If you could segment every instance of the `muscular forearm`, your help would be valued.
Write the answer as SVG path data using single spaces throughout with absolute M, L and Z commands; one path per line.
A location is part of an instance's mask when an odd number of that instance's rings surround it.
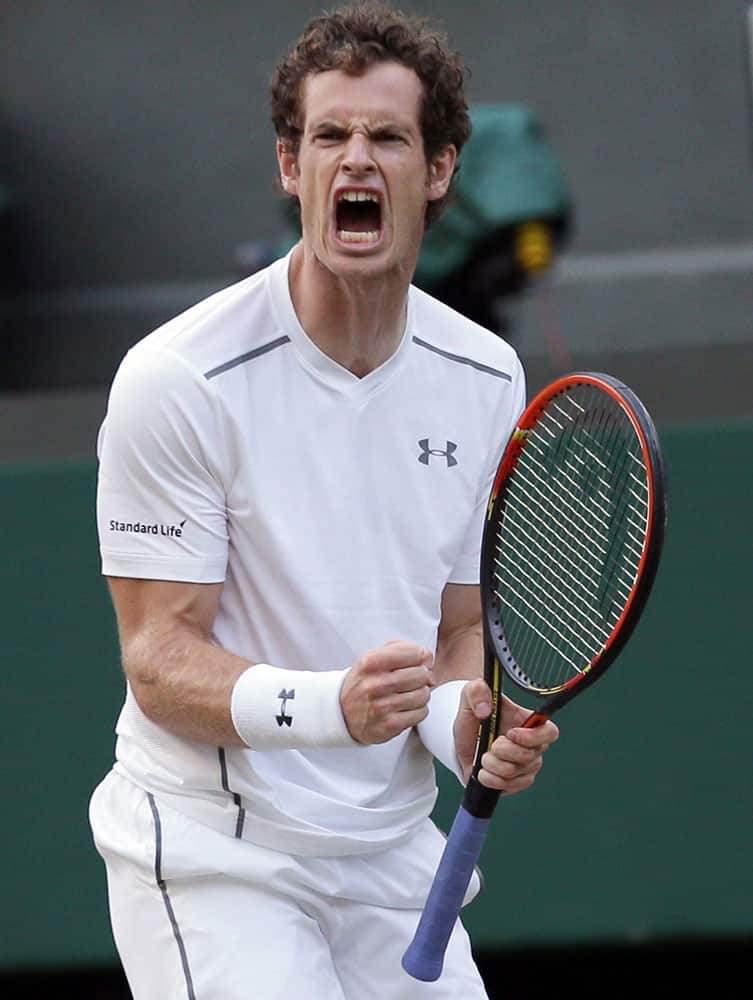
M 182 737 L 218 745 L 243 745 L 232 722 L 230 711 L 231 693 L 236 680 L 249 666 L 249 662 L 213 644 L 202 636 L 185 629 L 152 629 L 141 633 L 123 646 L 123 665 L 135 697 L 141 709 L 150 720 Z

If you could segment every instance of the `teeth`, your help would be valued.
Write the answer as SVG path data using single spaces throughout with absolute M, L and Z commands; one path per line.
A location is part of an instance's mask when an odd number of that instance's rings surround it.
M 380 234 L 376 231 L 362 232 L 355 232 L 340 230 L 338 234 L 339 239 L 345 242 L 359 243 L 374 242 L 378 240 Z
M 340 201 L 356 202 L 363 201 L 370 201 L 379 204 L 379 199 L 377 195 L 373 193 L 364 191 L 346 191 L 341 194 L 339 198 Z

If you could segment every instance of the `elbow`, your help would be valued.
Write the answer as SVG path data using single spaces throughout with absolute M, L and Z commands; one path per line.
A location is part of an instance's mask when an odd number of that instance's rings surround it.
M 165 680 L 160 665 L 164 659 L 164 653 L 155 643 L 147 643 L 143 639 L 137 638 L 123 645 L 121 652 L 122 666 L 130 689 L 140 709 L 149 720 L 159 724 L 161 720 L 161 707 L 164 703 L 163 691 Z

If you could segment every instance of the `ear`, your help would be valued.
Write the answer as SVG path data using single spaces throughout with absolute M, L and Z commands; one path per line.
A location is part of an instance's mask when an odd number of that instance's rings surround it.
M 427 199 L 431 201 L 439 199 L 447 193 L 453 176 L 457 157 L 457 152 L 454 145 L 449 145 L 436 156 L 429 165 L 427 184 Z
M 297 196 L 298 192 L 297 187 L 298 172 L 297 167 L 297 155 L 291 151 L 290 144 L 278 138 L 276 145 L 276 151 L 282 187 L 289 194 Z

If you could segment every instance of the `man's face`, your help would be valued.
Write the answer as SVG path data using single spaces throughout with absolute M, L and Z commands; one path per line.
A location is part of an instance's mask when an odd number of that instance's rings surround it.
M 284 187 L 300 199 L 304 246 L 331 272 L 342 277 L 373 277 L 397 270 L 412 277 L 424 228 L 426 201 L 443 197 L 449 185 L 456 157 L 452 145 L 427 165 L 420 125 L 421 82 L 413 70 L 395 62 L 382 62 L 357 77 L 336 69 L 315 74 L 306 79 L 302 97 L 304 120 L 299 152 L 295 155 L 278 142 L 278 156 Z

